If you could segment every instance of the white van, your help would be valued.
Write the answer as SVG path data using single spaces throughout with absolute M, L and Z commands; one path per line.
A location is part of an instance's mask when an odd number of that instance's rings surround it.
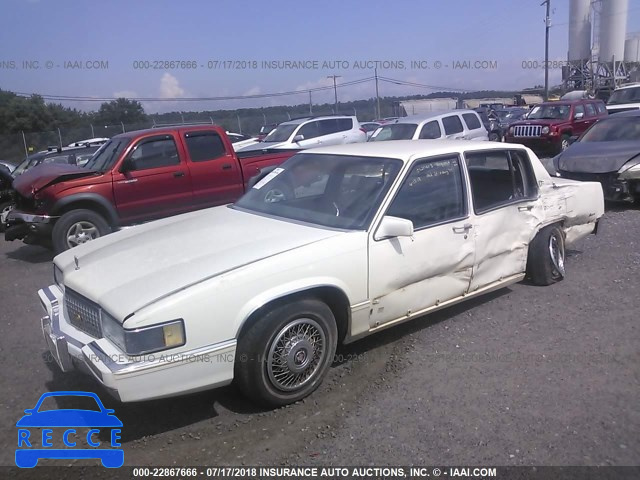
M 436 112 L 426 115 L 417 115 L 404 117 L 390 123 L 384 124 L 373 133 L 369 141 L 406 140 L 429 139 L 445 139 L 488 140 L 488 133 L 482 122 L 478 113 L 472 110 L 461 109 L 443 112 Z

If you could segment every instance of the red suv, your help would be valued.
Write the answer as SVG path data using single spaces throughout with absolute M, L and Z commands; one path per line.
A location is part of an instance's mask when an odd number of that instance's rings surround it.
M 595 99 L 583 99 L 572 101 L 555 101 L 542 103 L 533 107 L 524 120 L 512 123 L 507 131 L 506 142 L 523 144 L 535 150 L 551 151 L 557 153 L 566 149 L 570 144 L 570 137 L 579 136 L 600 119 L 608 115 L 604 101 Z

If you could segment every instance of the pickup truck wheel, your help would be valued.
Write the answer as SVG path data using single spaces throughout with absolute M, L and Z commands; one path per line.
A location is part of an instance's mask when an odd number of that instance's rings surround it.
M 0 232 L 4 232 L 5 230 L 5 223 L 9 213 L 13 208 L 14 205 L 13 202 L 4 202 L 0 203 Z
M 333 360 L 337 343 L 337 326 L 332 312 L 328 306 L 319 300 L 305 299 L 274 308 L 261 318 L 239 339 L 236 356 L 235 373 L 236 383 L 243 393 L 256 402 L 272 407 L 278 407 L 298 401 L 312 393 L 320 384 Z
M 564 236 L 562 231 L 557 225 L 552 225 L 542 229 L 536 236 L 529 246 L 527 265 L 527 272 L 530 279 L 534 284 L 544 286 L 553 284 L 563 279 L 565 275 L 565 253 Z
M 57 221 L 54 226 L 52 234 L 53 245 L 55 253 L 60 253 L 76 246 L 98 238 L 111 232 L 111 228 L 105 219 L 100 215 L 92 210 L 82 209 L 70 211 L 62 215 Z

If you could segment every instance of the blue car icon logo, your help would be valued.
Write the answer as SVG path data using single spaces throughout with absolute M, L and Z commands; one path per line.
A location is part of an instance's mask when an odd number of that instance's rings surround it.
M 97 395 L 93 392 L 61 391 L 46 393 L 42 395 L 34 408 L 25 410 L 25 415 L 15 424 L 18 428 L 18 447 L 15 453 L 15 464 L 21 468 L 34 468 L 40 459 L 100 459 L 103 466 L 109 468 L 118 468 L 124 464 L 124 453 L 119 442 L 123 423 L 113 414 L 114 410 L 105 408 Z M 97 409 L 71 409 L 59 408 L 52 410 L 43 409 L 43 402 L 51 397 L 86 397 L 81 400 L 92 405 L 96 404 Z M 110 430 L 108 434 L 109 442 L 99 439 L 105 437 L 105 430 Z M 61 400 L 79 401 L 81 399 L 66 399 Z M 87 444 L 80 447 L 76 447 L 78 443 Z

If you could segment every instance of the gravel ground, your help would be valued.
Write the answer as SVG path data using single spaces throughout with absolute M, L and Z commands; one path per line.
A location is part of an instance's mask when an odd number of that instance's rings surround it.
M 46 249 L 0 241 L 0 299 L 3 334 L 0 338 L 0 384 L 3 389 L 0 404 L 5 420 L 0 437 L 0 465 L 12 465 L 17 433 L 15 423 L 27 408 L 32 407 L 43 392 L 53 390 L 94 390 L 123 422 L 123 446 L 127 465 L 350 465 L 437 464 L 464 465 L 638 465 L 640 461 L 640 330 L 638 323 L 640 275 L 640 211 L 636 208 L 609 208 L 599 233 L 575 245 L 567 260 L 568 278 L 552 287 L 537 287 L 522 283 L 378 334 L 342 349 L 321 388 L 304 402 L 274 411 L 259 411 L 232 387 L 180 398 L 137 404 L 120 404 L 110 399 L 89 377 L 74 373 L 64 375 L 48 361 L 39 325 L 41 310 L 35 291 L 51 282 L 51 255 Z

